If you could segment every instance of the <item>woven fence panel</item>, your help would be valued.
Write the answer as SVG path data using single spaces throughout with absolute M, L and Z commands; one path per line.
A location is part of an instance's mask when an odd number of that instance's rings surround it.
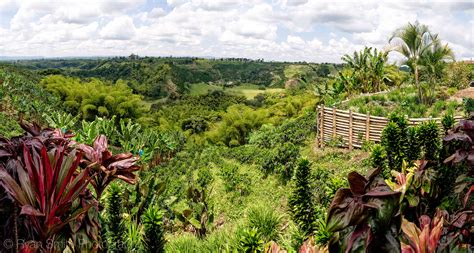
M 333 107 L 318 106 L 317 129 L 317 142 L 318 147 L 323 147 L 327 143 L 333 141 L 340 140 L 343 147 L 354 148 L 361 148 L 364 141 L 371 141 L 376 143 L 380 142 L 383 129 L 387 126 L 389 120 L 384 117 L 373 116 L 368 113 L 367 114 L 355 113 L 351 111 L 340 110 Z M 408 118 L 409 125 L 412 126 L 421 124 L 428 121 L 434 121 L 440 126 L 440 130 L 442 130 L 441 118 Z M 457 115 L 455 118 L 456 123 L 460 121 L 462 117 Z

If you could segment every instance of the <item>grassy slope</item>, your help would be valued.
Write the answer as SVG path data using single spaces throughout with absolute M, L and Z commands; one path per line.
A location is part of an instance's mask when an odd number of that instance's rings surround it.
M 252 84 L 244 84 L 230 88 L 226 88 L 225 91 L 229 94 L 236 95 L 242 95 L 249 99 L 253 99 L 257 95 L 261 93 L 273 93 L 284 92 L 284 89 L 280 88 L 272 88 L 260 89 L 261 86 L 256 85 Z M 225 90 L 221 86 L 214 85 L 203 83 L 199 83 L 195 84 L 192 84 L 190 88 L 189 95 L 204 95 L 208 93 L 208 91 L 217 90 Z
M 292 189 L 291 183 L 285 185 L 281 183 L 280 179 L 273 175 L 266 177 L 257 166 L 239 165 L 240 172 L 248 174 L 252 180 L 250 186 L 250 195 L 242 197 L 238 196 L 233 192 L 226 193 L 224 189 L 224 184 L 219 174 L 219 167 L 215 166 L 211 168 L 214 178 L 212 189 L 211 200 L 215 207 L 216 216 L 215 220 L 220 223 L 203 241 L 187 233 L 168 234 L 167 238 L 169 242 L 167 246 L 168 253 L 179 249 L 183 250 L 183 245 L 188 245 L 187 252 L 214 252 L 239 241 L 236 237 L 240 227 L 245 225 L 247 218 L 247 211 L 255 207 L 260 208 L 270 208 L 278 213 L 282 218 L 278 243 L 288 250 L 291 247 L 292 235 L 296 231 L 296 227 L 289 217 L 287 201 Z M 333 148 L 329 147 L 322 149 L 315 149 L 312 143 L 308 143 L 301 152 L 303 156 L 307 157 L 312 163 L 312 170 L 314 174 L 317 169 L 329 170 L 335 178 L 344 179 L 349 172 L 355 170 L 365 175 L 368 170 L 367 161 L 368 153 L 361 150 L 355 150 L 350 152 L 346 149 Z M 237 165 L 235 161 L 227 160 Z M 221 245 L 217 250 L 216 245 Z M 234 240 L 229 240 L 229 238 L 234 238 Z
M 420 104 L 417 100 L 417 92 L 415 87 L 411 86 L 404 86 L 398 89 L 395 89 L 385 94 L 381 94 L 366 96 L 362 96 L 351 99 L 347 102 L 337 106 L 339 109 L 351 109 L 356 112 L 363 113 L 369 112 L 375 116 L 383 116 L 385 117 L 394 112 L 414 118 L 421 117 L 442 117 L 444 114 L 449 113 L 456 115 L 462 115 L 462 104 L 458 102 L 449 100 L 449 98 L 457 91 L 454 89 L 442 89 L 437 91 L 436 98 L 432 105 L 428 105 Z

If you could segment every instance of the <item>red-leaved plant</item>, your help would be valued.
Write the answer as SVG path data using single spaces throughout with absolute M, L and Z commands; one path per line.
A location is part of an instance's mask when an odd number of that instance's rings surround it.
M 435 253 L 438 247 L 443 230 L 443 226 L 444 218 L 439 211 L 432 220 L 428 215 L 423 215 L 419 218 L 420 228 L 419 228 L 413 223 L 408 221 L 403 217 L 402 228 L 405 240 L 402 240 L 401 244 L 402 248 L 402 253 Z
M 351 172 L 348 177 L 350 188 L 342 188 L 338 190 L 329 208 L 327 222 L 327 230 L 334 233 L 329 243 L 329 251 L 334 252 L 358 252 L 361 250 L 364 252 L 400 252 L 400 241 L 397 239 L 401 222 L 399 211 L 399 206 L 400 192 L 395 192 L 388 186 L 380 175 L 380 169 L 376 169 L 367 179 L 356 172 Z
M 14 249 L 23 252 L 62 252 L 67 246 L 73 251 L 97 252 L 98 248 L 100 225 L 98 220 L 100 195 L 108 184 L 114 179 L 119 178 L 129 183 L 135 183 L 135 177 L 132 173 L 140 168 L 134 163 L 138 159 L 129 154 L 119 154 L 114 156 L 107 148 L 107 142 L 105 136 L 98 137 L 93 147 L 76 143 L 70 140 L 70 135 L 63 134 L 60 130 L 48 129 L 41 129 L 37 124 L 29 125 L 21 124 L 26 132 L 23 136 L 15 137 L 10 139 L 0 138 L 0 207 L 0 213 L 8 213 L 10 218 L 0 221 L 5 230 L 0 232 L 1 237 L 16 242 L 20 239 L 26 243 L 19 245 L 14 244 Z M 98 194 L 94 196 L 86 189 L 90 183 L 96 188 Z M 88 248 L 84 248 L 78 242 L 85 239 L 89 240 Z
M 93 147 L 83 144 L 76 145 L 78 149 L 84 152 L 84 157 L 81 161 L 85 168 L 90 169 L 93 174 L 92 184 L 96 191 L 96 196 L 99 200 L 106 187 L 115 179 L 120 179 L 130 184 L 134 184 L 136 181 L 136 175 L 133 173 L 141 168 L 135 163 L 138 161 L 138 157 L 133 156 L 131 153 L 125 154 L 124 153 L 115 155 L 108 149 L 107 139 L 104 135 L 100 135 L 94 140 Z

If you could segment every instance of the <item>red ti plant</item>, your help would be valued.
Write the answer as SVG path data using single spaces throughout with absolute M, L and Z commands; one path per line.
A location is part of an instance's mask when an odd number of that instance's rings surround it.
M 453 130 L 449 131 L 449 134 L 443 139 L 445 143 L 456 142 L 458 143 L 458 149 L 452 155 L 445 159 L 444 163 L 450 163 L 457 164 L 465 162 L 470 168 L 474 167 L 474 120 L 461 120 L 460 122 Z
M 135 163 L 138 161 L 138 157 L 134 157 L 131 153 L 125 154 L 112 155 L 112 152 L 108 148 L 107 139 L 104 135 L 100 135 L 94 140 L 93 147 L 83 144 L 77 145 L 78 149 L 84 152 L 84 158 L 80 161 L 85 167 L 89 169 L 93 175 L 92 184 L 96 191 L 96 198 L 99 199 L 107 186 L 115 179 L 120 179 L 130 184 L 134 184 L 136 181 L 136 175 L 133 173 L 141 168 Z
M 4 167 L 0 167 L 0 186 L 14 199 L 21 209 L 20 215 L 26 215 L 31 226 L 35 239 L 39 239 L 42 248 L 52 252 L 58 249 L 52 248 L 46 249 L 47 242 L 56 240 L 61 231 L 72 221 L 88 210 L 90 206 L 83 206 L 73 209 L 72 206 L 74 202 L 79 200 L 80 194 L 84 191 L 90 181 L 88 169 L 80 171 L 77 169 L 81 159 L 81 153 L 74 150 L 68 150 L 68 142 L 61 141 L 48 151 L 47 150 L 45 144 L 38 139 L 31 139 L 23 144 L 23 149 L 22 156 L 14 168 L 18 177 L 18 183 Z
M 98 218 L 99 213 L 98 198 L 104 189 L 112 180 L 119 178 L 129 183 L 135 183 L 135 175 L 131 173 L 139 169 L 135 164 L 136 158 L 129 154 L 121 154 L 113 156 L 107 148 L 107 143 L 104 136 L 97 137 L 93 147 L 75 143 L 70 140 L 71 135 L 63 134 L 60 130 L 42 129 L 37 124 L 29 125 L 21 124 L 26 133 L 22 136 L 14 137 L 10 139 L 0 138 L 0 215 L 9 215 L 8 219 L 0 220 L 3 231 L 0 229 L 0 238 L 11 238 L 15 243 L 20 239 L 26 241 L 23 245 L 14 245 L 15 249 L 24 252 L 62 252 L 65 247 L 69 247 L 73 252 L 84 250 L 88 252 L 96 252 L 98 248 L 100 226 Z M 86 189 L 89 184 L 93 185 L 99 194 L 95 197 Z M 93 243 L 81 244 L 86 240 Z
M 402 226 L 403 236 L 406 240 L 402 240 L 401 244 L 402 248 L 402 253 L 435 253 L 439 245 L 443 230 L 444 216 L 438 211 L 432 221 L 428 215 L 423 215 L 419 218 L 420 228 L 417 227 L 414 223 L 410 222 L 403 218 Z
M 393 192 L 380 175 L 381 170 L 377 168 L 367 179 L 356 172 L 351 172 L 348 177 L 350 188 L 342 188 L 338 190 L 329 208 L 327 222 L 327 227 L 328 231 L 334 233 L 329 243 L 329 252 L 357 252 L 361 251 L 370 252 L 400 252 L 400 245 L 398 235 L 401 222 L 399 211 L 399 206 L 400 192 Z

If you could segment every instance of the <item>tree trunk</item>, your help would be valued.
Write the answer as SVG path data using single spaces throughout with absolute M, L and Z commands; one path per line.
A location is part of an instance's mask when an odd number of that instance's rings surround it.
M 421 103 L 423 103 L 422 91 L 421 87 L 419 83 L 419 76 L 418 67 L 419 66 L 415 65 L 414 70 L 415 80 L 415 84 L 418 90 L 418 97 Z
M 18 206 L 15 202 L 14 205 L 13 210 L 13 233 L 14 237 L 13 240 L 14 252 L 17 253 L 19 252 L 18 237 Z

